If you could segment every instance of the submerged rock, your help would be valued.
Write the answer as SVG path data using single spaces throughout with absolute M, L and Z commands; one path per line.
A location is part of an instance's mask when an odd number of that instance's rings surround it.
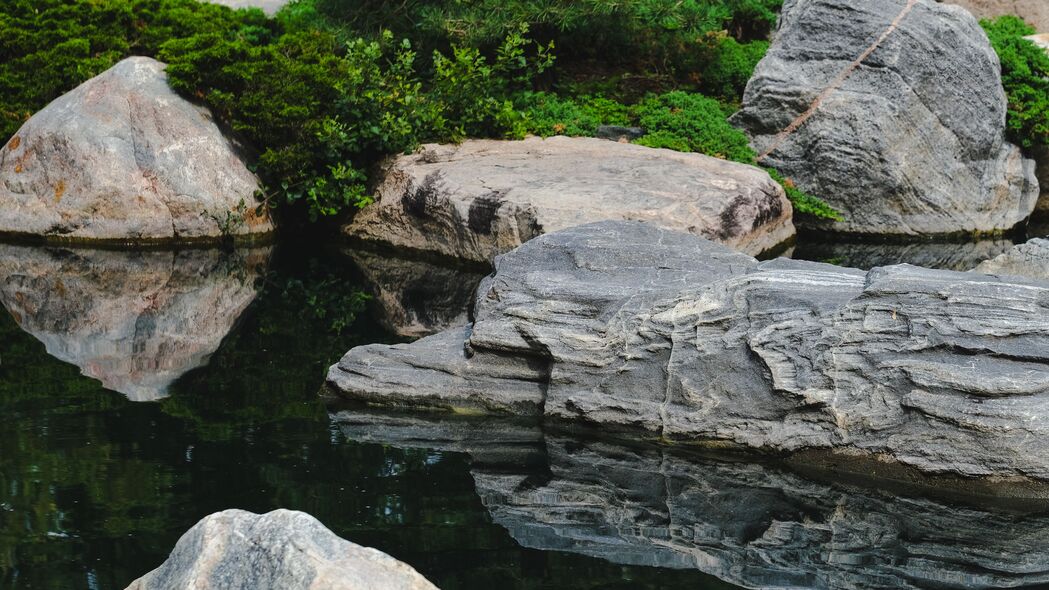
M 817 227 L 842 232 L 906 236 L 1006 231 L 1029 218 L 1039 194 L 1034 163 L 1004 138 L 1007 102 L 1001 83 L 999 59 L 976 20 L 964 9 L 927 0 L 786 0 L 774 41 L 748 84 L 741 109 L 732 120 L 749 134 L 762 162 L 776 168 L 803 189 L 823 199 L 843 213 L 845 221 L 812 220 Z
M 37 113 L 0 150 L 0 233 L 28 235 L 64 240 L 136 242 L 212 240 L 272 233 L 274 228 L 265 207 L 256 211 L 255 193 L 260 185 L 230 141 L 220 131 L 206 108 L 188 102 L 169 88 L 162 63 L 142 56 L 127 59 L 59 98 Z
M 709 442 L 784 454 L 815 450 L 886 458 L 928 473 L 973 477 L 1049 479 L 1049 422 L 1043 419 L 1049 403 L 1049 283 L 900 265 L 864 271 L 783 259 L 762 263 L 697 237 L 632 222 L 601 222 L 542 236 L 497 259 L 495 273 L 478 288 L 473 324 L 407 345 L 358 347 L 330 369 L 327 382 L 346 398 L 393 406 L 532 415 L 648 432 L 670 441 Z
M 1028 242 L 1017 246 L 993 259 L 983 262 L 973 270 L 979 273 L 999 275 L 1009 275 L 1049 281 L 1049 239 L 1033 239 Z
M 230 252 L 207 250 L 126 252 L 107 250 L 67 249 L 0 245 L 0 301 L 21 328 L 42 342 L 50 355 L 79 367 L 85 376 L 99 380 L 106 388 L 123 394 L 133 401 L 154 401 L 167 396 L 169 387 L 183 374 L 205 365 L 257 294 L 256 281 L 265 270 L 271 249 L 260 248 Z
M 665 447 L 600 442 L 525 424 L 484 419 L 470 420 L 343 411 L 332 415 L 348 440 L 467 453 L 477 492 L 492 518 L 524 547 L 578 553 L 622 564 L 698 570 L 745 588 L 798 588 L 875 589 L 1035 587 L 1049 582 L 1049 521 L 1043 504 L 999 506 L 987 497 L 963 505 L 906 488 L 886 490 L 844 480 L 808 477 L 776 465 L 739 461 L 737 457 L 700 456 Z
M 642 220 L 713 239 L 754 255 L 777 247 L 794 237 L 791 206 L 780 186 L 761 169 L 704 156 L 589 138 L 556 137 L 545 139 L 532 137 L 523 141 L 470 140 L 455 146 L 425 145 L 420 153 L 391 159 L 377 190 L 377 201 L 360 212 L 343 231 L 352 237 L 484 263 L 541 234 L 589 222 L 610 219 Z
M 158 568 L 132 583 L 127 590 L 164 590 L 206 588 L 229 590 L 306 590 L 323 588 L 329 590 L 437 590 L 434 586 L 411 567 L 378 550 L 357 545 L 338 537 L 310 515 L 298 511 L 278 510 L 263 515 L 237 510 L 228 510 L 205 517 L 180 539 L 168 559 Z

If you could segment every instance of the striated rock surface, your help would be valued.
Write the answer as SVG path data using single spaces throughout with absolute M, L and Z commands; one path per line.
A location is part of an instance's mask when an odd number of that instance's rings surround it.
M 842 480 L 807 477 L 778 466 L 676 452 L 672 448 L 599 442 L 544 430 L 534 424 L 503 423 L 489 418 L 468 421 L 343 411 L 332 416 L 349 440 L 468 453 L 476 489 L 493 521 L 506 528 L 517 542 L 529 548 L 574 552 L 622 564 L 699 570 L 745 588 L 879 589 L 1039 587 L 1049 582 L 1049 518 L 1044 513 L 1044 504 L 999 506 L 985 497 L 968 505 L 916 494 L 914 490 L 874 488 Z
M 994 18 L 1007 15 L 1015 15 L 1023 18 L 1040 32 L 1049 31 L 1049 3 L 1044 0 L 947 0 L 947 3 L 964 7 L 971 12 L 978 18 Z
M 360 546 L 338 537 L 310 515 L 298 511 L 278 510 L 263 515 L 237 510 L 228 510 L 205 517 L 180 539 L 168 559 L 158 568 L 132 583 L 127 590 L 182 590 L 210 588 L 229 590 L 308 590 L 322 588 L 332 590 L 437 590 L 434 586 L 411 567 L 378 550 Z
M 722 444 L 787 454 L 815 449 L 889 459 L 925 472 L 954 476 L 1049 480 L 1049 424 L 1042 418 L 1049 404 L 1049 282 L 899 266 L 864 271 L 783 259 L 762 263 L 697 237 L 630 222 L 601 222 L 543 236 L 497 259 L 495 273 L 478 288 L 473 324 L 407 345 L 362 347 L 352 350 L 329 371 L 328 383 L 347 398 L 395 406 L 532 415 L 649 432 L 668 440 Z
M 826 201 L 844 213 L 844 222 L 812 221 L 819 228 L 850 233 L 912 236 L 1009 230 L 1029 217 L 1039 195 L 1034 163 L 1005 139 L 1006 97 L 1001 85 L 999 61 L 976 19 L 964 9 L 927 0 L 786 0 L 772 46 L 748 84 L 741 109 L 732 120 L 749 134 L 762 162 L 776 168 L 802 188 Z
M 640 220 L 710 238 L 754 255 L 776 247 L 793 238 L 792 209 L 781 187 L 760 169 L 704 156 L 589 138 L 556 137 L 547 139 L 533 137 L 522 141 L 471 140 L 455 146 L 427 145 L 419 153 L 391 159 L 376 192 L 378 201 L 361 211 L 343 231 L 352 237 L 484 263 L 541 234 L 605 219 Z
M 254 196 L 259 183 L 205 108 L 186 101 L 169 88 L 162 62 L 133 56 L 59 98 L 35 115 L 0 150 L 0 233 L 40 236 L 53 239 L 128 242 L 215 240 L 226 237 L 268 234 L 274 229 L 265 209 L 259 215 Z
M 401 258 L 393 254 L 357 249 L 348 249 L 343 252 L 350 258 L 368 283 L 381 310 L 381 320 L 387 329 L 401 337 L 417 338 L 433 334 L 454 326 L 460 326 L 468 321 L 468 310 L 476 288 L 486 274 L 475 267 L 459 266 L 418 259 Z
M 984 262 L 972 269 L 979 273 L 999 275 L 1009 275 L 1049 281 L 1049 239 L 1033 239 L 1028 242 L 1017 246 L 993 259 Z
M 228 252 L 208 250 L 125 252 L 121 251 L 49 248 L 0 245 L 0 301 L 21 328 L 42 342 L 50 355 L 80 367 L 83 374 L 135 401 L 153 401 L 166 397 L 169 387 L 182 375 L 205 364 L 257 294 L 256 282 L 267 266 L 270 249 L 260 248 Z

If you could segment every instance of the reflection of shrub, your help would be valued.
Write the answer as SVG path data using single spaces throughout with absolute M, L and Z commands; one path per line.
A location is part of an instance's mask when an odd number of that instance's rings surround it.
M 1025 147 L 1031 147 L 1037 144 L 1049 144 L 1049 56 L 1046 51 L 1023 37 L 1034 34 L 1035 30 L 1018 17 L 1005 16 L 994 20 L 985 20 L 981 22 L 999 58 L 1002 68 L 1002 82 L 1009 100 L 1007 123 L 1010 140 Z

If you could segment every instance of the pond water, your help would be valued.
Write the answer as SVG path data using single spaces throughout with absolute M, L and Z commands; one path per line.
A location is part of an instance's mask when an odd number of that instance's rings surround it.
M 125 252 L 0 245 L 0 394 L 0 588 L 65 588 L 120 589 L 164 560 L 180 536 L 203 516 L 230 507 L 262 512 L 282 507 L 310 512 L 343 538 L 381 549 L 415 567 L 444 590 L 469 589 L 824 587 L 967 587 L 1049 583 L 1049 514 L 1040 507 L 975 506 L 800 475 L 776 466 L 672 453 L 666 449 L 589 440 L 579 434 L 546 431 L 535 424 L 448 420 L 379 414 L 324 405 L 318 395 L 327 367 L 354 345 L 405 340 L 464 318 L 465 304 L 480 274 L 362 252 L 322 251 L 290 246 L 233 251 Z M 812 258 L 828 259 L 826 250 L 809 250 Z

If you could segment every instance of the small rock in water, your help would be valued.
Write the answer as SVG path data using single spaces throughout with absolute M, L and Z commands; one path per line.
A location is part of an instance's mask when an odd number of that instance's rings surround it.
M 1028 242 L 1017 246 L 993 259 L 985 261 L 972 270 L 976 272 L 986 274 L 1018 276 L 1049 281 L 1049 239 L 1033 239 Z
M 298 511 L 278 510 L 262 515 L 239 510 L 228 510 L 205 517 L 179 540 L 170 556 L 161 566 L 132 583 L 127 590 L 182 590 L 210 588 L 228 590 L 436 590 L 435 586 L 409 566 L 375 549 L 360 546 L 338 537 L 310 515 Z

